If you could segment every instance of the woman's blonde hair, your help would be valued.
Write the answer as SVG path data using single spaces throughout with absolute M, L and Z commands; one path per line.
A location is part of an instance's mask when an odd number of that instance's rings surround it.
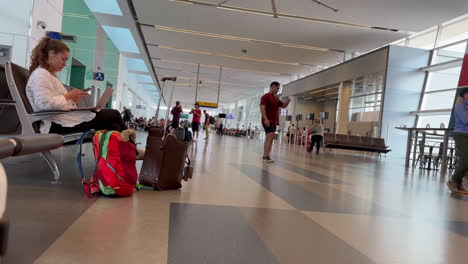
M 31 73 L 40 66 L 44 67 L 45 69 L 49 70 L 49 66 L 47 62 L 50 50 L 56 53 L 69 52 L 70 50 L 66 44 L 59 40 L 52 39 L 49 37 L 43 37 L 32 51 L 31 56 L 31 64 L 29 69 Z

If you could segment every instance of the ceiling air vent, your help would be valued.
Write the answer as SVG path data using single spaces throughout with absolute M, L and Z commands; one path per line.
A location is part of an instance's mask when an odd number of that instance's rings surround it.
M 68 35 L 62 34 L 62 41 L 67 42 L 72 42 L 76 43 L 77 39 L 76 36 L 72 35 Z

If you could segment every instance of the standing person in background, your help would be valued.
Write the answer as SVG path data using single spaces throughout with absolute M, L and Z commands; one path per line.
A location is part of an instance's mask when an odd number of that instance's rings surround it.
M 176 105 L 172 108 L 171 113 L 173 116 L 172 122 L 171 125 L 171 134 L 175 135 L 175 131 L 179 126 L 180 116 L 182 112 L 183 114 L 182 106 L 180 103 L 180 101 L 176 101 Z
M 196 142 L 198 138 L 201 121 L 202 112 L 199 108 L 199 104 L 197 103 L 194 104 L 195 108 L 191 110 L 190 114 L 193 114 L 192 121 L 192 127 L 193 137 L 193 141 Z
M 288 138 L 288 143 L 290 144 L 295 142 L 296 132 L 296 126 L 295 128 L 294 124 L 291 124 L 288 130 L 289 137 Z
M 124 121 L 126 126 L 129 127 L 130 127 L 130 123 L 131 123 L 133 118 L 133 114 L 132 114 L 130 109 L 127 109 L 124 105 L 123 109 L 124 109 L 122 113 L 121 113 L 123 116 L 123 121 Z
M 266 138 L 264 144 L 264 152 L 262 157 L 263 161 L 268 163 L 273 161 L 270 157 L 270 153 L 275 136 L 276 128 L 279 124 L 279 107 L 283 108 L 287 107 L 290 102 L 289 96 L 284 102 L 280 100 L 277 96 L 280 86 L 279 82 L 272 82 L 270 85 L 270 91 L 262 96 L 260 103 L 260 108 L 262 116 L 262 124 L 264 128 L 266 134 Z
M 222 119 L 219 125 L 219 132 L 221 136 L 222 136 L 224 132 L 223 128 L 224 130 L 223 125 Z
M 455 143 L 456 152 L 457 158 L 457 162 L 455 171 L 450 180 L 446 183 L 450 189 L 455 192 L 464 194 L 468 194 L 468 192 L 462 185 L 464 176 L 468 171 L 468 88 L 464 88 L 460 90 L 459 95 L 462 99 L 460 103 L 455 106 L 455 127 L 453 132 L 453 136 Z
M 210 115 L 206 112 L 208 111 L 204 110 L 203 111 L 205 118 L 204 123 L 204 127 L 203 127 L 205 130 L 206 135 L 204 139 L 207 140 L 209 139 L 210 120 Z
M 247 139 L 250 139 L 251 135 L 251 129 L 252 131 L 251 124 L 250 122 L 247 128 Z
M 311 143 L 312 141 L 310 148 L 306 151 L 311 152 L 312 152 L 314 145 L 316 146 L 316 154 L 319 154 L 320 149 L 322 140 L 323 140 L 324 130 L 323 126 L 321 123 L 320 119 L 316 119 L 314 124 L 311 128 Z

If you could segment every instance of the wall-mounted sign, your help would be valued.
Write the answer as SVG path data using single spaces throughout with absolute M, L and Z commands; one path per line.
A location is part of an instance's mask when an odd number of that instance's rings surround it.
M 103 81 L 105 76 L 104 77 L 104 73 L 100 72 L 94 72 L 93 77 L 94 80 L 99 81 Z
M 62 36 L 61 32 L 49 31 L 47 31 L 46 34 L 46 36 L 50 37 L 51 39 L 62 40 Z
M 195 102 L 198 103 L 200 107 L 213 108 L 218 108 L 218 104 L 216 103 L 204 102 L 199 101 Z

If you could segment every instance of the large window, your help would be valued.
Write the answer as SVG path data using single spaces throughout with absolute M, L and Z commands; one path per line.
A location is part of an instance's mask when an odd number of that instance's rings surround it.
M 434 28 L 422 33 L 414 36 L 415 37 L 410 38 L 409 41 L 408 46 L 411 47 L 425 49 L 432 49 L 434 48 L 434 44 L 436 40 L 438 30 L 436 29 L 438 28 Z M 404 45 L 406 41 L 404 41 L 403 44 Z
M 382 93 L 383 81 L 382 74 L 376 74 L 368 76 L 354 80 L 351 92 L 349 108 L 349 114 L 350 122 L 370 122 L 379 121 L 380 117 L 380 113 Z
M 392 43 L 393 45 L 406 46 L 417 48 L 426 49 L 432 49 L 435 47 L 440 47 L 457 42 L 463 40 L 468 39 L 468 14 L 460 17 L 442 24 L 441 26 L 436 26 L 432 28 L 426 30 L 422 32 L 416 33 L 406 38 L 396 41 Z
M 383 88 L 383 73 L 377 73 L 370 75 L 361 77 L 352 81 L 351 94 L 350 94 L 348 114 L 349 119 L 347 131 L 353 135 L 369 136 L 378 137 L 380 130 L 380 120 L 381 104 Z
M 464 56 L 467 44 L 467 41 L 460 41 L 462 42 L 457 42 L 448 46 L 444 46 L 440 48 L 434 50 L 434 55 L 435 59 L 433 62 L 434 64 L 447 62 L 458 59 L 462 59 Z
M 461 41 L 450 45 L 437 48 L 432 51 L 433 58 L 430 66 L 426 68 L 427 72 L 427 81 L 425 85 L 425 91 L 422 95 L 422 103 L 418 113 L 418 127 L 425 127 L 428 125 L 431 127 L 439 127 L 442 125 L 447 128 L 456 93 L 461 69 L 460 60 L 464 54 L 466 49 L 467 41 Z
M 430 66 L 425 69 L 427 72 L 427 79 L 420 107 L 416 113 L 418 117 L 417 127 L 424 127 L 428 125 L 431 127 L 438 127 L 442 124 L 447 128 L 455 97 L 459 79 L 462 61 L 467 49 L 468 41 L 468 14 L 441 25 L 413 35 L 395 42 L 392 44 L 427 49 L 432 49 L 432 58 Z
M 437 46 L 441 46 L 456 42 L 462 40 L 468 39 L 468 18 L 465 16 L 464 18 L 458 19 L 453 22 L 447 24 L 442 27 L 441 36 Z

